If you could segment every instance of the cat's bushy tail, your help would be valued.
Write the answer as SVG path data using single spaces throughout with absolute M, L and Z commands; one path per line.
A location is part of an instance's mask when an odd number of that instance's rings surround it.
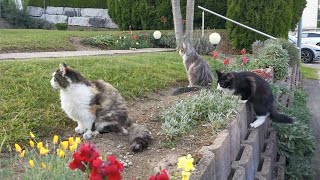
M 145 126 L 138 124 L 134 123 L 130 123 L 129 128 L 129 136 L 130 150 L 134 152 L 138 152 L 142 151 L 148 147 L 152 140 L 151 133 Z
M 273 106 L 271 110 L 270 117 L 274 122 L 283 123 L 293 123 L 293 119 L 290 117 L 284 114 L 279 113 L 275 107 Z
M 201 89 L 200 87 L 182 87 L 180 88 L 179 88 L 173 91 L 172 95 L 174 96 L 177 95 L 184 93 L 195 91 L 197 91 Z

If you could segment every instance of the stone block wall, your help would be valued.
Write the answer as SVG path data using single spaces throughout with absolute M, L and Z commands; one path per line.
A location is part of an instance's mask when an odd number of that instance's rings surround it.
M 59 23 L 65 23 L 71 26 L 96 27 L 94 28 L 118 28 L 118 27 L 112 20 L 108 14 L 108 9 L 83 8 L 58 7 L 50 7 L 44 8 L 38 7 L 28 6 L 26 10 L 28 14 L 32 17 L 36 18 L 40 18 L 48 21 L 49 22 L 54 24 Z
M 277 152 L 277 144 L 276 133 L 272 126 L 270 118 L 264 124 L 257 128 L 250 128 L 249 125 L 254 119 L 255 115 L 251 105 L 247 104 L 239 104 L 238 109 L 239 114 L 234 120 L 230 122 L 227 128 L 218 134 L 212 145 L 202 147 L 199 152 L 202 156 L 199 162 L 196 166 L 196 171 L 192 174 L 191 179 L 196 180 L 202 179 L 209 180 L 224 180 L 228 179 L 237 180 L 284 180 L 286 160 L 284 156 L 280 156 Z M 297 66 L 289 69 L 289 73 L 287 78 L 282 83 L 286 84 L 292 91 L 300 83 L 301 76 Z M 277 98 L 284 106 L 288 106 L 294 95 L 288 96 L 281 95 Z

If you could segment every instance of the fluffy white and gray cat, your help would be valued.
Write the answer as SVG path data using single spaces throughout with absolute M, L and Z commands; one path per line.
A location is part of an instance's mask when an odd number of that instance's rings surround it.
M 183 60 L 183 62 L 188 78 L 189 83 L 188 87 L 184 87 L 176 89 L 172 94 L 173 95 L 177 95 L 183 93 L 194 91 L 196 91 L 202 88 L 203 87 L 209 87 L 211 84 L 213 80 L 213 75 L 209 64 L 198 55 L 196 51 L 191 45 L 190 43 L 183 43 L 183 47 L 179 52 Z
M 83 139 L 90 139 L 94 134 L 112 132 L 119 132 L 125 135 L 129 135 L 130 147 L 131 151 L 141 151 L 146 148 L 147 148 L 151 140 L 151 132 L 145 127 L 132 122 L 128 117 L 128 109 L 125 101 L 118 91 L 112 85 L 101 80 L 93 81 L 88 81 L 78 72 L 72 69 L 64 63 L 60 64 L 60 68 L 53 73 L 52 78 L 50 82 L 52 87 L 60 91 L 61 107 L 72 120 L 76 121 L 78 125 L 75 129 L 76 133 L 83 134 Z

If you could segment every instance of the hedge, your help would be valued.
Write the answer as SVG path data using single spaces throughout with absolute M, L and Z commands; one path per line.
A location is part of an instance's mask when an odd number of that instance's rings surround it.
M 298 19 L 297 14 L 301 14 L 305 5 L 306 0 L 281 0 L 263 1 L 253 0 L 255 1 L 239 0 L 236 1 L 232 0 L 228 0 L 228 4 L 227 17 L 266 33 L 278 38 L 287 38 L 289 30 L 294 26 L 295 26 L 299 19 Z M 267 39 L 266 37 L 258 34 L 242 27 L 238 25 L 227 22 L 227 31 L 230 38 L 233 46 L 238 49 L 245 48 L 251 50 L 251 44 L 257 40 L 263 40 Z
M 137 0 L 133 1 L 127 0 L 108 0 L 108 4 L 109 14 L 115 23 L 119 25 L 120 28 L 125 30 L 129 29 L 129 25 L 134 30 L 141 29 L 145 30 L 150 29 L 173 29 L 173 20 L 172 13 L 171 0 L 157 0 L 159 1 L 151 0 Z M 202 22 L 202 12 L 197 6 L 202 6 L 212 10 L 225 16 L 227 9 L 227 0 L 198 0 L 195 2 L 194 21 L 194 29 L 201 28 Z M 208 13 L 205 13 L 205 28 L 225 29 L 225 20 Z M 186 17 L 186 4 L 187 0 L 181 0 L 181 10 L 183 19 L 187 18 Z
M 59 7 L 64 7 L 83 8 L 98 8 L 107 9 L 107 0 L 29 0 L 28 4 L 29 6 L 44 7 L 50 6 Z

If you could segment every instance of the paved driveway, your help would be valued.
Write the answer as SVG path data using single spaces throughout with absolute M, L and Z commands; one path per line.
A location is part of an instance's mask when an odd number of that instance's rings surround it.
M 314 154 L 313 163 L 314 167 L 315 175 L 314 179 L 319 180 L 320 180 L 320 80 L 304 80 L 303 84 L 305 88 L 309 95 L 308 101 L 308 105 L 311 115 L 311 119 L 310 126 L 316 139 L 316 150 Z M 320 63 L 318 62 L 319 63 L 303 64 L 309 67 L 316 68 L 318 69 L 318 73 L 320 78 Z

